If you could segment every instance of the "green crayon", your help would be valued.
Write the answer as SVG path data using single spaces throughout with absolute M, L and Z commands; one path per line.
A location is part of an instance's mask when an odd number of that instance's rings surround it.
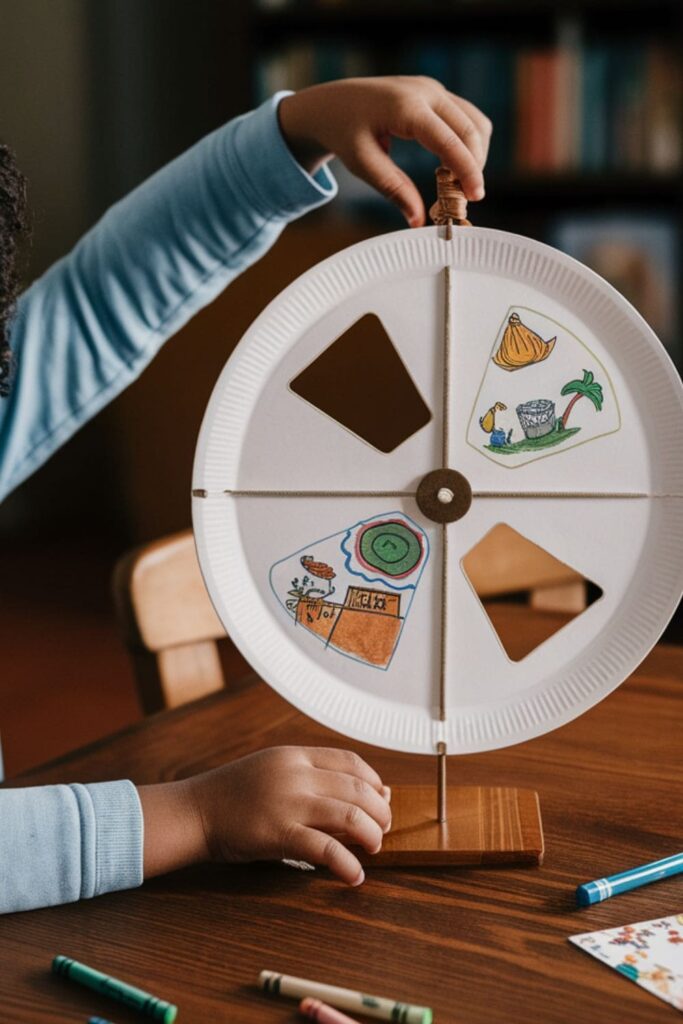
M 172 1024 L 177 1014 L 177 1007 L 153 996 L 138 988 L 104 974 L 70 958 L 56 955 L 52 963 L 52 969 L 55 974 L 71 979 L 97 992 L 108 996 L 115 1000 L 140 1012 L 144 1015 L 164 1024 Z

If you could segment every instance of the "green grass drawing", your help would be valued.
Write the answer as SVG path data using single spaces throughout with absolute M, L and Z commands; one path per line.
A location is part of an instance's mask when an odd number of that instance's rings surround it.
M 528 451 L 534 451 L 555 446 L 562 443 L 581 430 L 580 426 L 567 429 L 561 429 L 561 424 L 559 420 L 553 431 L 539 438 L 525 438 L 517 442 L 511 443 L 501 447 L 490 445 L 484 445 L 485 448 L 497 454 L 510 455 Z

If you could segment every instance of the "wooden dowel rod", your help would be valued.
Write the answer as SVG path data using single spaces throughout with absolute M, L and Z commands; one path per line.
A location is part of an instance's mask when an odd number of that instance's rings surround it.
M 441 823 L 447 822 L 447 803 L 446 799 L 447 789 L 447 782 L 446 771 L 447 767 L 446 754 L 446 744 L 440 741 L 437 745 L 437 820 Z

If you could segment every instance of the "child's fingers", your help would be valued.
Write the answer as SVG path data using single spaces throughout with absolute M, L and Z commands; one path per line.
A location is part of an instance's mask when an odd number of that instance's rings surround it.
M 324 770 L 317 773 L 316 782 L 316 791 L 320 796 L 329 797 L 351 804 L 356 804 L 378 824 L 383 833 L 387 832 L 391 824 L 391 811 L 386 796 L 380 794 L 367 782 L 359 777 L 337 772 Z
M 338 799 L 326 798 L 316 800 L 312 806 L 310 819 L 306 822 L 309 826 L 317 828 L 335 836 L 341 835 L 353 845 L 360 845 L 369 853 L 377 853 L 381 847 L 384 831 L 373 818 L 356 803 L 351 803 Z
M 344 773 L 361 779 L 373 787 L 378 793 L 382 794 L 384 787 L 381 779 L 377 772 L 370 766 L 356 753 L 347 749 L 314 747 L 307 750 L 310 764 L 316 768 Z
M 463 109 L 470 118 L 477 128 L 480 135 L 485 164 L 488 154 L 491 137 L 493 130 L 493 125 L 491 121 L 481 110 L 468 100 L 453 93 L 447 92 L 446 94 L 452 102 Z
M 470 152 L 479 168 L 484 166 L 484 146 L 479 126 L 462 105 L 452 99 L 450 94 L 444 91 L 438 103 L 433 104 L 432 109 L 456 134 Z
M 371 132 L 363 132 L 355 141 L 353 154 L 349 157 L 344 154 L 344 161 L 352 172 L 367 182 L 383 195 L 398 206 L 411 227 L 421 226 L 424 222 L 424 206 L 418 190 L 410 178 L 396 165 Z
M 362 867 L 356 856 L 337 839 L 314 828 L 299 826 L 290 833 L 290 840 L 282 854 L 283 858 L 303 860 L 309 863 L 327 866 L 332 873 L 348 884 L 354 886 L 362 884 L 365 877 Z
M 441 117 L 429 108 L 425 108 L 414 124 L 414 132 L 416 140 L 439 157 L 442 163 L 456 174 L 467 198 L 474 201 L 484 197 L 483 176 L 480 164 L 471 151 L 457 134 L 456 130 Z

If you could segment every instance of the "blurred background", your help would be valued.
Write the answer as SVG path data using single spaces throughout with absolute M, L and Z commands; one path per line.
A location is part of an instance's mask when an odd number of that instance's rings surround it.
M 680 245 L 683 210 L 682 64 L 683 8 L 679 0 L 433 0 L 261 0 L 0 0 L 0 138 L 14 147 L 30 183 L 35 235 L 25 275 L 27 283 L 63 254 L 111 203 L 207 132 L 278 90 L 348 76 L 398 73 L 431 75 L 480 106 L 495 123 L 484 202 L 471 208 L 472 223 L 514 231 L 554 244 L 599 270 L 642 311 L 681 368 Z M 0 507 L 0 725 L 10 775 L 140 717 L 130 668 L 117 634 L 108 583 L 115 558 L 132 546 L 190 526 L 189 486 L 195 441 L 207 399 L 223 362 L 257 312 L 292 279 L 320 259 L 355 241 L 403 225 L 391 207 L 335 166 L 342 187 L 338 202 L 288 229 L 271 252 L 172 340 L 142 377 Z M 434 160 L 411 144 L 398 144 L 393 153 L 432 202 Z M 680 615 L 666 637 L 680 639 Z

